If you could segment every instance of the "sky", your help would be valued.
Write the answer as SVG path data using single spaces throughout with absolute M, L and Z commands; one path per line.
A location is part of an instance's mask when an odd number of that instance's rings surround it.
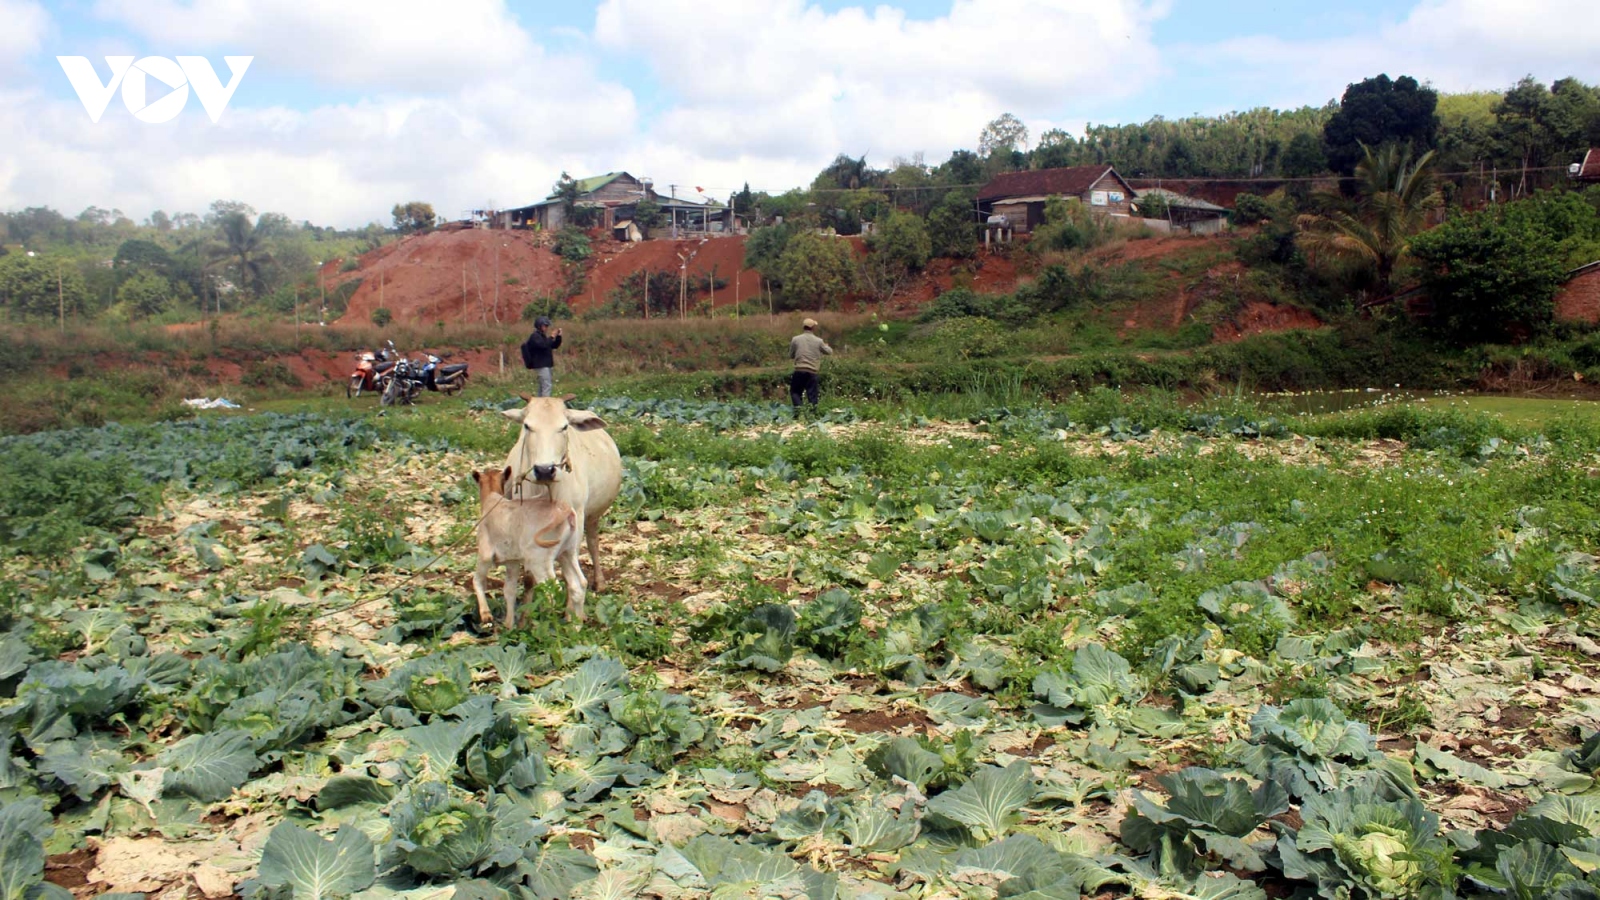
M 1524 75 L 1600 82 L 1600 40 L 1594 39 L 1592 0 L 1345 0 L 1339 3 L 1242 0 L 910 0 L 867 5 L 839 0 L 410 0 L 315 2 L 304 0 L 0 0 L 0 211 L 47 204 L 72 216 L 92 204 L 142 220 L 155 210 L 201 212 L 219 198 L 321 224 L 348 227 L 387 221 L 394 203 L 422 199 L 447 218 L 542 200 L 563 170 L 579 177 L 618 170 L 653 179 L 658 189 L 726 196 L 743 185 L 773 193 L 804 185 L 840 151 L 880 166 L 919 154 L 932 164 L 976 143 L 983 125 L 1006 111 L 1021 118 L 1035 138 L 1044 131 L 1263 107 L 1290 108 L 1336 101 L 1347 84 L 1381 72 L 1412 75 L 1442 91 L 1502 90 Z M 86 56 L 102 85 L 112 77 L 106 56 L 205 57 L 224 86 L 231 76 L 224 56 L 253 57 L 215 123 L 192 89 L 179 114 L 165 122 L 140 121 L 137 93 L 118 88 L 96 123 L 57 59 Z M 169 89 L 145 76 L 145 104 L 156 104 Z

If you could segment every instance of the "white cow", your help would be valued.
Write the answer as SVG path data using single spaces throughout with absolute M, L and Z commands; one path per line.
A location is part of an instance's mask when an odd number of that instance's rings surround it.
M 547 485 L 550 499 L 570 505 L 582 519 L 592 568 L 591 587 L 599 591 L 603 584 L 599 555 L 599 522 L 620 492 L 622 469 L 620 453 L 600 417 L 589 411 L 568 409 L 562 398 L 534 398 L 525 396 L 527 408 L 502 411 L 505 416 L 521 423 L 520 434 L 505 463 L 513 471 L 505 496 L 519 500 L 527 491 L 528 484 Z
M 566 585 L 568 618 L 582 620 L 585 595 L 585 580 L 577 561 L 580 529 L 577 513 L 571 506 L 542 495 L 539 499 L 510 500 L 504 497 L 504 486 L 511 476 L 509 467 L 499 471 L 472 472 L 480 488 L 481 513 L 477 528 L 479 556 L 473 584 L 478 603 L 480 621 L 488 625 L 492 620 L 485 589 L 489 569 L 502 563 L 506 568 L 504 589 L 506 629 L 515 628 L 518 587 L 524 569 L 531 577 L 527 600 L 531 602 L 534 586 L 553 578 L 558 565 Z

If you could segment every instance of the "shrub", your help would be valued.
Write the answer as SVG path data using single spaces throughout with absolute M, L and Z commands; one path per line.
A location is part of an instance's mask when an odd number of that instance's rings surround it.
M 1273 204 L 1265 198 L 1256 194 L 1245 192 L 1237 195 L 1235 199 L 1235 208 L 1232 215 L 1233 223 L 1237 225 L 1249 225 L 1256 224 L 1274 217 L 1274 211 Z
M 1423 285 L 1437 306 L 1429 324 L 1453 338 L 1462 342 L 1509 337 L 1522 328 L 1535 333 L 1547 330 L 1554 317 L 1553 299 L 1564 277 L 1563 253 L 1557 239 L 1533 216 L 1515 210 L 1516 204 L 1505 210 L 1486 210 L 1456 217 L 1412 240 L 1411 252 L 1423 271 Z
M 557 255 L 570 262 L 580 262 L 588 258 L 593 253 L 589 238 L 581 229 L 571 226 L 566 226 L 559 231 L 551 248 Z
M 393 319 L 391 311 L 385 307 L 379 307 L 372 312 L 370 317 L 373 324 L 379 327 L 384 327 L 391 323 Z
M 573 314 L 571 306 L 565 301 L 546 295 L 537 297 L 525 304 L 520 313 L 520 321 L 530 322 L 539 316 L 547 316 L 553 319 L 565 319 L 572 318 Z
M 349 272 L 354 271 L 359 268 L 360 263 L 358 258 L 353 257 L 343 261 L 339 270 L 341 272 Z

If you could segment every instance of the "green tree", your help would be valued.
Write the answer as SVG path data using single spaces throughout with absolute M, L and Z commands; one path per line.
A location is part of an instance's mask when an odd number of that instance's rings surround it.
M 1319 253 L 1351 259 L 1372 269 L 1381 289 L 1390 289 L 1396 267 L 1405 260 L 1413 237 L 1425 227 L 1427 213 L 1443 202 L 1433 170 L 1434 152 L 1429 150 L 1414 160 L 1410 147 L 1392 143 L 1375 151 L 1366 147 L 1365 155 L 1355 172 L 1360 196 L 1354 212 L 1335 211 L 1326 215 L 1310 214 L 1300 217 L 1301 247 L 1314 256 Z
M 786 297 L 803 308 L 824 309 L 829 301 L 838 299 L 852 288 L 856 269 L 854 255 L 849 242 L 808 231 L 794 235 L 789 241 L 779 261 L 780 280 Z
M 1294 136 L 1290 141 L 1282 157 L 1281 164 L 1282 175 L 1293 178 L 1304 178 L 1318 175 L 1328 170 L 1328 164 L 1321 141 L 1311 133 L 1303 132 Z
M 951 157 L 936 170 L 935 176 L 940 183 L 952 185 L 975 185 L 984 181 L 982 162 L 976 154 L 969 150 L 957 150 L 952 152 Z
M 396 204 L 391 211 L 395 230 L 404 233 L 413 233 L 423 231 L 433 227 L 437 218 L 431 204 L 419 201 L 412 201 L 401 204 Z
M 1328 119 L 1323 131 L 1325 150 L 1329 165 L 1335 173 L 1350 175 L 1366 157 L 1365 148 L 1394 143 L 1406 144 L 1415 155 L 1435 148 L 1438 128 L 1437 106 L 1438 96 L 1432 89 L 1423 87 L 1413 77 L 1403 76 L 1392 80 L 1384 74 L 1348 86 L 1341 100 L 1339 110 Z
M 867 288 L 880 300 L 889 300 L 905 283 L 913 273 L 922 269 L 927 263 L 932 253 L 932 242 L 922 219 L 911 213 L 897 210 L 891 212 L 877 223 L 875 230 L 865 240 L 867 252 L 861 267 L 862 279 Z
M 1553 299 L 1566 273 L 1559 241 L 1533 216 L 1516 209 L 1522 202 L 1457 216 L 1412 241 L 1412 252 L 1423 271 L 1423 285 L 1436 306 L 1430 324 L 1451 337 L 1464 342 L 1503 339 L 1525 331 L 1536 334 L 1547 329 L 1553 319 Z
M 933 255 L 942 257 L 967 258 L 974 256 L 977 252 L 979 231 L 975 203 L 976 192 L 970 188 L 948 190 L 928 215 L 927 228 Z
M 81 314 L 86 306 L 87 294 L 83 277 L 77 266 L 63 259 L 29 255 L 25 253 L 12 253 L 0 258 L 0 304 L 14 316 L 55 319 L 63 308 L 66 314 Z
M 989 158 L 999 154 L 1009 157 L 1012 152 L 1026 152 L 1029 135 L 1028 129 L 1020 119 L 1007 111 L 988 123 L 979 134 L 978 152 L 981 157 Z
M 663 217 L 663 212 L 659 203 L 647 195 L 636 204 L 633 219 L 645 239 L 649 238 L 653 229 L 660 225 Z
M 374 325 L 381 328 L 386 326 L 391 323 L 393 319 L 392 313 L 387 307 L 379 307 L 374 309 L 370 316 L 370 318 Z
M 135 272 L 123 282 L 116 292 L 117 300 L 131 318 L 142 318 L 159 314 L 177 305 L 185 304 L 193 299 L 182 285 L 176 286 L 165 277 L 152 270 L 144 269 Z
M 152 241 L 137 239 L 126 241 L 119 247 L 113 262 L 113 268 L 120 279 L 126 279 L 138 272 L 147 271 L 164 277 L 169 274 L 173 267 L 173 260 L 167 250 Z
M 237 286 L 255 296 L 260 296 L 264 291 L 263 275 L 271 257 L 266 246 L 266 234 L 259 230 L 244 211 L 234 210 L 222 214 L 217 222 L 217 243 L 213 245 L 211 254 L 214 261 L 233 267 L 239 280 Z
M 758 270 L 768 281 L 776 281 L 780 276 L 780 261 L 790 241 L 801 229 L 796 223 L 786 223 L 753 229 L 747 239 L 745 245 L 744 268 Z

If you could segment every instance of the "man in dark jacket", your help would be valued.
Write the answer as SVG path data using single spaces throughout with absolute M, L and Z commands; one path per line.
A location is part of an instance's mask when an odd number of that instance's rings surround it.
M 562 329 L 556 328 L 553 332 L 549 331 L 551 320 L 545 316 L 540 316 L 535 319 L 535 330 L 521 346 L 521 351 L 526 368 L 534 370 L 538 379 L 538 397 L 551 397 L 553 384 L 552 372 L 553 362 L 553 350 L 561 346 L 562 338 Z

